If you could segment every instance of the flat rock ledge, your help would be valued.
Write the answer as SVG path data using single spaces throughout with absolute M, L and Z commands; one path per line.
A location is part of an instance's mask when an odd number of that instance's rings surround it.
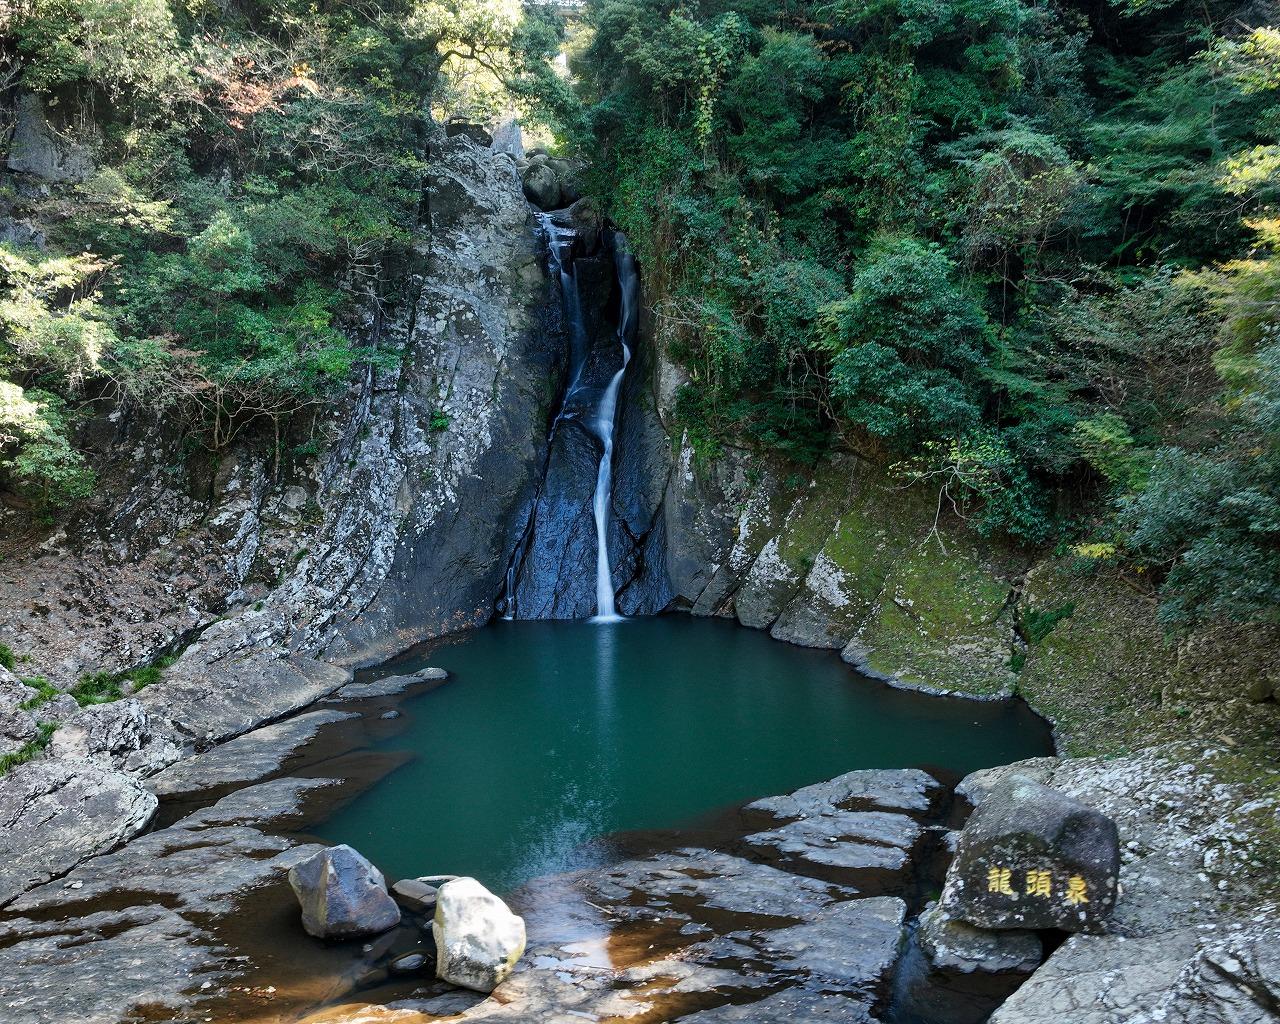
M 157 799 L 132 776 L 92 760 L 49 758 L 20 765 L 5 776 L 0 791 L 0 907 L 24 891 L 68 871 L 89 856 L 111 848 L 139 834 L 151 820 L 157 808 Z
M 111 853 L 89 859 L 65 876 L 18 896 L 0 916 L 0 1018 L 8 1024 L 43 1024 L 51 1020 L 105 1024 L 134 1019 L 141 1010 L 180 1013 L 199 1001 L 204 991 L 240 975 L 244 962 L 219 942 L 212 928 L 249 906 L 255 892 L 281 879 L 294 863 L 322 849 L 270 834 L 271 823 L 295 812 L 307 792 L 337 784 L 331 779 L 284 779 L 239 791 L 165 829 L 147 834 Z

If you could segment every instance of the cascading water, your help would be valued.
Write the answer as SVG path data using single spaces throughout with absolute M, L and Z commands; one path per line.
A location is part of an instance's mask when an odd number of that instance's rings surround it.
M 639 281 L 635 263 L 621 234 L 583 236 L 550 214 L 539 217 L 552 277 L 558 284 L 558 319 L 568 352 L 563 398 L 548 432 L 544 470 L 523 530 L 514 546 L 500 608 L 506 618 L 593 618 L 608 621 L 618 618 L 610 550 L 622 566 L 637 564 L 613 518 L 614 458 L 618 453 L 618 426 L 627 367 L 632 358 L 638 322 Z
M 593 504 L 597 545 L 596 574 L 596 614 L 593 621 L 618 621 L 608 548 L 608 520 L 612 497 L 612 464 L 618 395 L 631 357 L 630 342 L 633 336 L 638 279 L 634 258 L 627 249 L 624 236 L 614 233 L 615 265 L 621 290 L 622 311 L 619 320 L 618 335 L 622 350 L 622 365 L 612 378 L 601 401 L 595 423 L 595 431 L 603 446 Z

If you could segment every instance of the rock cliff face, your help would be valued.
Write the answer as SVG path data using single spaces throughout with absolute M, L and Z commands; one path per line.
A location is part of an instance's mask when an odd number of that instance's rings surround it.
M 0 779 L 1 849 L 11 854 L 11 871 L 0 879 L 1 902 L 144 829 L 156 803 L 136 782 L 185 756 L 312 703 L 350 681 L 349 666 L 380 660 L 425 638 L 488 620 L 544 459 L 547 426 L 567 360 L 562 337 L 543 323 L 556 296 L 543 269 L 543 253 L 513 160 L 437 129 L 430 141 L 415 253 L 397 300 L 370 310 L 361 328 L 367 340 L 404 353 L 395 368 L 369 368 L 316 432 L 325 442 L 322 456 L 277 473 L 274 452 L 245 444 L 210 467 L 182 458 L 170 431 L 117 408 L 91 425 L 91 439 L 104 489 L 95 506 L 51 537 L 34 539 L 0 519 L 0 639 L 19 654 L 21 677 L 42 676 L 66 690 L 86 673 L 129 669 L 169 652 L 182 652 L 162 678 L 126 701 L 82 710 L 65 694 L 50 700 L 6 673 L 0 680 L 0 750 L 37 753 L 38 727 L 62 723 L 46 755 Z
M 196 639 L 196 648 L 172 670 L 175 677 L 207 676 L 233 653 L 323 659 L 345 665 L 370 662 L 425 637 L 483 622 L 491 615 L 515 529 L 536 483 L 549 414 L 566 358 L 558 335 L 541 327 L 552 297 L 528 205 L 512 160 L 439 131 L 432 140 L 414 259 L 397 304 L 367 314 L 362 331 L 385 348 L 401 348 L 405 356 L 394 369 L 369 368 L 319 431 L 325 453 L 279 479 L 272 472 L 272 453 L 247 447 L 231 452 L 202 481 L 172 467 L 163 430 L 116 413 L 96 426 L 102 476 L 113 482 L 96 510 L 35 547 L 16 537 L 0 570 L 0 639 L 32 659 L 25 669 L 66 685 L 87 671 L 122 669 Z M 304 662 L 286 674 L 313 675 Z
M 830 457 L 810 472 L 781 468 L 749 452 L 729 450 L 714 460 L 700 460 L 672 412 L 686 375 L 660 352 L 649 326 L 620 425 L 620 464 L 613 505 L 618 530 L 639 539 L 638 556 L 621 582 L 620 606 L 637 613 L 678 606 L 698 615 L 727 616 L 792 644 L 833 649 L 862 673 L 906 686 L 986 698 L 1020 693 L 1056 723 L 1060 746 L 1069 751 L 1121 749 L 1139 732 L 1145 740 L 1178 738 L 1186 729 L 1149 734 L 1159 709 L 1178 702 L 1204 711 L 1219 727 L 1229 717 L 1240 721 L 1245 699 L 1266 700 L 1280 682 L 1271 655 L 1280 639 L 1276 627 L 1206 627 L 1172 638 L 1156 620 L 1154 595 L 1114 572 L 1080 570 L 1068 556 L 1034 552 L 978 537 L 934 491 L 904 485 L 884 469 L 847 454 Z M 1259 712 L 1274 721 L 1274 703 Z

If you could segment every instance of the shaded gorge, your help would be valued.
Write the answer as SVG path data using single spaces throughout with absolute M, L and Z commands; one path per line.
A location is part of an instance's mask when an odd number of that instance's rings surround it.
M 676 615 L 614 622 L 504 621 L 416 649 L 361 678 L 373 679 L 437 664 L 451 673 L 448 684 L 402 702 L 403 729 L 376 742 L 376 750 L 404 761 L 395 771 L 335 813 L 316 831 L 325 840 L 352 844 L 393 877 L 445 872 L 472 874 L 500 892 L 539 876 L 606 863 L 619 856 L 616 833 L 696 829 L 714 815 L 754 797 L 780 793 L 857 768 L 925 767 L 945 778 L 1052 752 L 1048 726 L 1018 701 L 976 702 L 903 692 L 857 675 L 832 652 L 793 647 L 732 623 Z

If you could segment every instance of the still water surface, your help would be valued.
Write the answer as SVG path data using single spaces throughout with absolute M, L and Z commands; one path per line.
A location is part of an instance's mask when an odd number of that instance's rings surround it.
M 614 832 L 691 827 L 709 814 L 752 798 L 785 792 L 853 769 L 922 766 L 957 774 L 1051 752 L 1047 727 L 1021 703 L 964 701 L 900 692 L 857 675 L 832 652 L 801 649 L 725 621 L 668 616 L 611 623 L 506 621 L 422 648 L 360 678 L 369 679 L 435 665 L 451 672 L 447 685 L 403 702 L 406 729 L 382 743 L 380 750 L 412 752 L 411 760 L 333 816 L 318 830 L 323 839 L 354 845 L 393 878 L 440 873 L 470 874 L 501 893 L 541 875 L 602 863 L 610 857 L 609 844 L 595 841 Z

